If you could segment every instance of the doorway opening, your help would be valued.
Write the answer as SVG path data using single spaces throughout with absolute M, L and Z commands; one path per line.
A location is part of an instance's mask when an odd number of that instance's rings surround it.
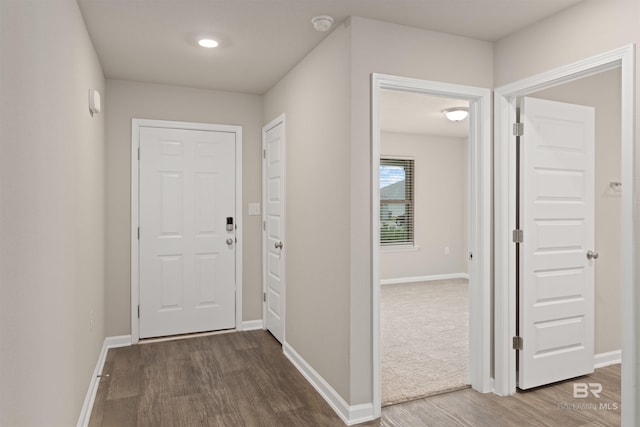
M 635 250 L 633 239 L 635 228 L 633 224 L 635 151 L 633 94 L 635 83 L 633 46 L 628 46 L 496 89 L 496 148 L 495 152 L 496 248 L 495 388 L 497 393 L 505 395 L 515 393 L 517 384 L 516 353 L 512 346 L 512 339 L 516 334 L 516 249 L 510 232 L 516 228 L 515 189 L 516 159 L 515 146 L 510 123 L 515 123 L 519 98 L 524 96 L 552 98 L 581 103 L 579 99 L 569 100 L 564 92 L 582 84 L 588 84 L 589 79 L 601 79 L 618 76 L 620 82 L 617 88 L 618 116 L 612 119 L 619 132 L 620 150 L 615 160 L 615 146 L 608 137 L 601 143 L 596 142 L 596 182 L 595 197 L 602 199 L 600 204 L 619 203 L 619 215 L 615 215 L 615 207 L 608 206 L 615 218 L 600 212 L 601 220 L 596 220 L 596 244 L 608 248 L 611 266 L 596 262 L 596 318 L 598 311 L 612 312 L 608 315 L 601 313 L 600 317 L 609 316 L 611 324 L 596 321 L 595 366 L 602 366 L 622 360 L 622 425 L 635 425 L 634 401 L 635 363 L 635 335 L 636 329 L 633 286 Z M 610 160 L 619 164 L 619 176 L 613 169 L 598 175 L 598 169 L 602 169 Z M 598 294 L 603 286 L 612 289 L 613 300 L 601 295 L 598 302 Z M 611 283 L 619 277 L 620 298 L 615 302 L 615 289 Z M 598 274 L 613 269 L 619 273 L 612 273 L 598 282 Z M 611 348 L 619 332 L 620 353 Z M 605 101 L 594 96 L 590 100 L 585 98 L 582 103 Z M 620 316 L 617 331 L 611 330 L 617 322 L 616 316 Z M 604 241 L 607 237 L 614 237 L 614 243 Z M 596 200 L 596 218 L 599 210 Z M 611 150 L 607 154 L 598 150 Z M 592 91 L 593 83 L 589 88 L 586 92 Z M 614 310 L 619 306 L 619 313 Z
M 373 74 L 372 98 L 372 178 L 373 200 L 380 201 L 383 172 L 380 166 L 386 164 L 404 169 L 405 179 L 407 174 L 406 161 L 412 157 L 385 152 L 381 122 L 382 97 L 388 95 L 401 97 L 405 94 L 425 96 L 468 103 L 469 112 L 468 127 L 468 159 L 464 169 L 468 173 L 467 230 L 461 246 L 467 243 L 466 252 L 468 270 L 469 332 L 467 365 L 469 369 L 468 383 L 475 389 L 482 392 L 490 391 L 491 360 L 490 355 L 491 336 L 490 327 L 490 202 L 490 91 L 486 89 L 399 77 Z M 420 226 L 415 223 L 416 229 L 408 233 L 407 212 L 398 212 L 407 207 L 407 199 L 398 198 L 389 202 L 395 205 L 405 205 L 405 208 L 387 206 L 382 203 L 374 203 L 372 207 L 372 222 L 373 308 L 373 398 L 374 416 L 379 416 L 382 402 L 381 323 L 381 292 L 383 255 L 380 248 L 381 236 L 388 240 L 400 238 L 402 245 L 415 252 L 415 241 L 408 242 Z M 446 244 L 439 244 L 442 255 L 446 252 Z M 429 273 L 414 273 L 414 277 L 425 277 Z M 407 191 L 407 183 L 395 184 Z M 446 190 L 447 182 L 440 182 L 441 186 Z M 400 285 L 396 284 L 383 285 L 388 288 Z M 448 251 L 451 258 L 452 245 Z
M 394 90 L 382 90 L 380 95 L 380 258 L 381 294 L 380 300 L 381 334 L 382 406 L 393 404 L 469 387 L 469 269 L 468 232 L 468 147 L 469 121 L 466 117 L 453 122 L 442 112 L 453 109 L 468 112 L 468 101 Z

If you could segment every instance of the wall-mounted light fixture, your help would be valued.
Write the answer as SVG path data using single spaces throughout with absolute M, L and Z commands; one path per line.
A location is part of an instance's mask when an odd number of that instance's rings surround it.
M 451 107 L 441 111 L 449 121 L 461 121 L 467 118 L 468 114 L 468 107 Z

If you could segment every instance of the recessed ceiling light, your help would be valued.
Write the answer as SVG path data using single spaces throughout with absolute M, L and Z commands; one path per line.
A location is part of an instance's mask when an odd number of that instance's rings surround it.
M 214 48 L 218 46 L 220 44 L 215 40 L 207 38 L 202 38 L 198 40 L 198 44 L 202 47 L 207 48 Z
M 465 119 L 468 115 L 468 107 L 455 107 L 442 110 L 442 112 L 448 120 L 453 121 L 461 121 Z

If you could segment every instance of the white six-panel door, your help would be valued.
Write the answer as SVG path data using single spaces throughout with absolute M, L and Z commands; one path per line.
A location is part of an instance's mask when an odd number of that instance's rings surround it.
M 276 339 L 282 343 L 284 338 L 284 313 L 285 305 L 284 258 L 285 254 L 284 239 L 284 216 L 285 212 L 284 197 L 284 118 L 281 117 L 263 128 L 263 176 L 264 234 L 263 238 L 265 257 L 264 261 L 265 291 L 265 327 Z
M 139 259 L 139 300 L 140 304 L 139 337 L 144 338 L 225 329 L 235 327 L 235 133 L 228 132 L 140 127 L 139 192 L 139 222 L 140 226 Z M 234 219 L 234 225 L 227 230 L 227 217 Z
M 594 260 L 586 255 L 594 248 L 594 108 L 530 98 L 524 98 L 521 111 L 521 120 L 524 124 L 524 134 L 521 138 L 520 159 L 520 227 L 523 231 L 523 239 L 519 251 L 519 334 L 523 339 L 523 346 L 519 353 L 518 388 L 526 389 L 594 372 Z

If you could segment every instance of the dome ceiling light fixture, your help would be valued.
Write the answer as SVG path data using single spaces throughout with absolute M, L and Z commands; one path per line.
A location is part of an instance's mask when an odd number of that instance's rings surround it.
M 449 120 L 454 122 L 461 121 L 467 118 L 469 112 L 467 107 L 453 107 L 442 110 L 442 112 L 446 117 Z
M 329 30 L 334 22 L 334 18 L 328 15 L 320 15 L 313 17 L 311 21 L 315 29 L 320 32 L 325 32 Z

